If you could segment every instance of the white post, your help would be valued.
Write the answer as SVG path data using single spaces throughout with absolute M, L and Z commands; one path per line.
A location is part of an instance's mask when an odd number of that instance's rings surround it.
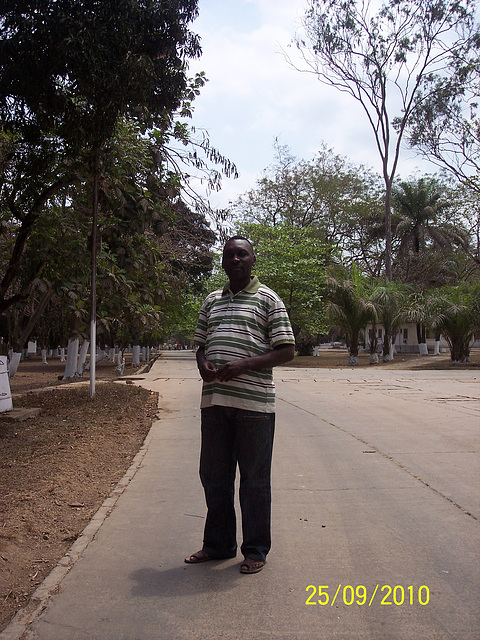
M 8 366 L 7 356 L 2 355 L 0 358 L 0 413 L 10 411 L 13 407 L 9 383 Z
M 77 376 L 82 377 L 84 372 L 86 359 L 90 342 L 85 340 L 81 347 L 77 365 Z
M 92 316 L 91 323 L 91 328 L 90 335 L 91 339 L 90 360 L 90 376 L 89 380 L 90 384 L 89 386 L 90 390 L 90 398 L 93 399 L 95 395 L 96 369 L 96 316 Z
M 428 354 L 428 348 L 426 343 L 419 343 L 419 352 L 421 356 L 427 356 Z
M 12 351 L 10 356 L 9 369 L 9 378 L 13 378 L 15 374 L 16 373 L 22 356 L 22 352 L 14 352 Z M 3 358 L 3 356 L 0 357 Z
M 140 363 L 140 345 L 135 345 L 133 346 L 132 357 L 132 364 L 133 366 L 141 364 Z
M 383 362 L 389 362 L 393 360 L 393 346 L 391 338 L 389 338 L 389 353 L 384 356 L 383 357 Z
M 77 369 L 78 354 L 79 346 L 79 338 L 71 338 L 68 343 L 66 364 L 63 378 L 64 380 L 69 379 L 75 377 Z

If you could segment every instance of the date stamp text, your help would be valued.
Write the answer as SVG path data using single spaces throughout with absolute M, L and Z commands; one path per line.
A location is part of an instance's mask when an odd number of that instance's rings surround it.
M 363 585 L 340 585 L 332 587 L 328 585 L 307 585 L 306 590 L 309 595 L 305 603 L 307 605 L 332 606 L 342 604 L 348 606 L 356 605 L 361 606 L 366 605 L 370 607 L 375 602 L 383 606 L 421 605 L 426 606 L 430 600 L 430 590 L 425 584 L 418 587 L 398 585 L 392 586 L 387 584 L 383 585 L 377 584 L 369 589 Z

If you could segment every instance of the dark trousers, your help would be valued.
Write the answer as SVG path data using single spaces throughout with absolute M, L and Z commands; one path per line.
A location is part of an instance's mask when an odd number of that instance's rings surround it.
M 236 519 L 234 505 L 234 487 L 237 462 L 240 472 L 240 485 L 239 494 L 242 517 L 243 542 L 241 546 L 242 554 L 246 557 L 264 561 L 271 547 L 271 466 L 275 419 L 275 414 L 250 411 L 227 407 L 214 406 L 202 410 L 202 441 L 200 461 L 200 478 L 204 488 L 207 507 L 203 549 L 211 556 L 220 558 L 234 557 L 237 551 L 236 532 Z

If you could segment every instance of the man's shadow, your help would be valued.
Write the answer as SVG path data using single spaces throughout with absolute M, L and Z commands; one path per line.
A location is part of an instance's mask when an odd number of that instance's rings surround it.
M 200 593 L 227 591 L 234 589 L 242 577 L 239 571 L 240 559 L 230 559 L 201 563 L 195 566 L 184 564 L 186 565 L 163 570 L 150 567 L 138 569 L 130 574 L 129 578 L 136 583 L 132 589 L 132 595 L 143 597 L 175 597 L 189 595 L 196 596 Z

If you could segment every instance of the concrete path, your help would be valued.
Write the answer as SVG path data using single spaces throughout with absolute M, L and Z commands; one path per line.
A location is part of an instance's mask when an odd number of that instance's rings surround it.
M 117 504 L 108 503 L 73 552 L 74 564 L 67 557 L 54 577 L 40 591 L 37 612 L 29 611 L 0 635 L 1 640 L 23 637 L 27 640 L 275 640 L 476 640 L 480 639 L 479 488 L 480 375 L 474 371 L 444 371 L 418 372 L 372 369 L 312 370 L 281 368 L 276 370 L 278 407 L 274 462 L 273 548 L 264 571 L 251 577 L 239 574 L 239 559 L 193 566 L 183 564 L 183 557 L 200 548 L 205 511 L 198 475 L 200 383 L 192 353 L 170 352 L 157 362 L 148 375 L 138 376 L 138 384 L 160 392 L 160 414 L 136 463 L 139 468 L 119 487 Z

